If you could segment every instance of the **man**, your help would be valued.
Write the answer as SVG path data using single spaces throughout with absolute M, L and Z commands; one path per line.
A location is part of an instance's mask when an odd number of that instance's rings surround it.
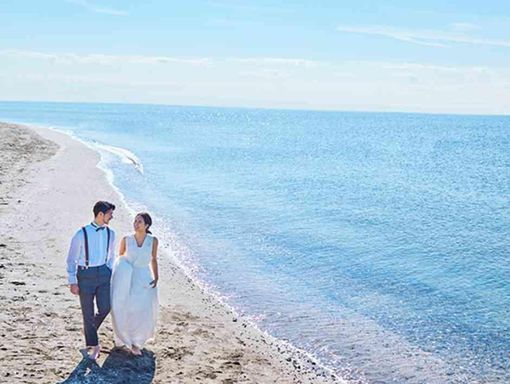
M 94 221 L 78 230 L 72 238 L 67 260 L 68 281 L 70 285 L 70 291 L 75 295 L 79 295 L 83 319 L 86 344 L 89 358 L 95 360 L 99 357 L 100 349 L 97 331 L 103 321 L 110 311 L 110 281 L 114 258 L 115 233 L 108 226 L 116 206 L 106 201 L 99 201 L 93 206 Z M 97 314 L 94 309 L 94 300 L 97 306 Z

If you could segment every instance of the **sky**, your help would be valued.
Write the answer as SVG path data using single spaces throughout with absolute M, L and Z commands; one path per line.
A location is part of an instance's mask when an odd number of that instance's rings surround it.
M 0 0 L 0 100 L 139 103 L 274 108 L 479 114 L 510 114 L 510 3 L 506 0 L 466 1 L 410 0 L 380 1 L 358 0 L 271 1 L 197 0 L 178 1 L 168 0 Z

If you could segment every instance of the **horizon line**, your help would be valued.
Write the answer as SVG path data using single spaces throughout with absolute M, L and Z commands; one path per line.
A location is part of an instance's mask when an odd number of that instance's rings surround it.
M 0 103 L 42 103 L 65 104 L 88 104 L 125 105 L 154 106 L 202 108 L 236 109 L 259 110 L 285 111 L 308 112 L 326 112 L 349 113 L 358 113 L 403 114 L 426 115 L 460 116 L 487 117 L 510 117 L 510 113 L 473 113 L 451 112 L 434 112 L 396 110 L 344 109 L 313 108 L 281 107 L 266 107 L 244 106 L 207 105 L 199 104 L 179 104 L 159 103 L 137 102 L 123 102 L 101 101 L 70 101 L 48 100 L 6 100 L 0 99 Z

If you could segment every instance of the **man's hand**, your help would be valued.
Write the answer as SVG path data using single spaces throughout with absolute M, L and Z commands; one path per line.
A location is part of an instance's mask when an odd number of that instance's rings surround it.
M 77 295 L 79 294 L 79 289 L 78 284 L 71 284 L 70 286 L 70 290 L 72 294 Z
M 158 278 L 154 279 L 154 280 L 150 282 L 150 286 L 153 288 L 155 288 L 157 286 L 158 282 Z

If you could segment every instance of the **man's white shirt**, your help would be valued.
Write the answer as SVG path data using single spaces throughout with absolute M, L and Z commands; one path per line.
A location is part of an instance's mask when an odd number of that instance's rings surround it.
M 115 257 L 115 232 L 110 228 L 110 242 L 107 255 L 107 243 L 108 233 L 106 226 L 100 227 L 93 223 L 85 225 L 88 241 L 89 267 L 99 266 L 105 264 L 112 270 Z M 76 275 L 78 266 L 86 266 L 85 259 L 85 240 L 83 230 L 80 228 L 75 234 L 72 239 L 67 258 L 67 266 L 68 280 L 69 284 L 77 284 L 77 279 Z

